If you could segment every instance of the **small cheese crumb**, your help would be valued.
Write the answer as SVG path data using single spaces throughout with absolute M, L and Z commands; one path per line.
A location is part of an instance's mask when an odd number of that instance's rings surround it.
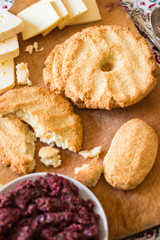
M 39 49 L 38 42 L 34 42 L 33 46 L 36 52 L 39 52 L 44 50 L 44 48 L 42 46 L 39 50 L 38 47 Z
M 40 160 L 43 164 L 47 166 L 47 167 L 52 166 L 55 168 L 57 168 L 57 167 L 61 166 L 62 162 L 61 158 L 60 160 L 61 156 L 59 154 L 59 150 L 51 147 L 42 147 L 39 152 L 39 157 L 41 158 Z
M 35 52 L 40 52 L 44 50 L 44 49 L 42 46 L 39 50 L 38 47 L 39 49 L 38 42 L 34 42 L 33 45 L 28 45 L 25 50 L 27 52 L 31 55 L 32 54 L 34 49 L 35 49 Z
M 5 185 L 0 184 L 0 189 Z
M 23 63 L 23 62 L 19 64 L 16 66 L 17 71 L 16 69 L 17 80 L 17 84 L 20 85 L 32 85 L 32 83 L 29 79 L 29 74 L 28 65 L 27 63 Z
M 86 159 L 89 158 L 95 158 L 93 157 L 99 158 L 100 152 L 101 154 L 101 148 L 102 150 L 101 146 L 97 146 L 99 147 L 96 147 L 90 150 L 80 151 L 79 154 Z
M 33 52 L 33 45 L 28 45 L 25 50 L 27 52 L 31 55 Z
M 75 174 L 75 179 L 79 181 L 83 184 L 89 187 L 93 187 L 98 183 L 98 179 L 99 180 L 103 170 L 103 167 L 98 163 L 97 159 L 93 159 L 89 164 L 83 164 L 82 167 L 77 168 L 76 167 L 74 172 Z

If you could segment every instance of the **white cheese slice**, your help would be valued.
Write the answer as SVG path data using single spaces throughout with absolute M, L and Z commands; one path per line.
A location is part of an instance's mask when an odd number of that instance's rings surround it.
M 87 8 L 85 5 L 82 0 L 62 0 L 62 1 L 66 8 L 69 13 L 70 17 L 62 22 L 60 22 L 58 26 L 60 30 L 70 23 L 71 22 L 75 20 L 80 16 L 89 10 Z
M 0 61 L 0 94 L 1 94 L 14 87 L 15 86 L 15 82 L 14 67 L 14 61 L 12 58 L 11 60 L 5 61 Z
M 96 0 L 83 0 L 83 1 L 88 9 L 89 10 L 77 19 L 70 23 L 69 25 L 74 25 L 87 23 L 101 20 L 102 19 L 97 5 Z
M 28 65 L 27 63 L 23 63 L 23 62 L 19 64 L 16 66 L 17 83 L 19 85 L 32 85 L 32 83 L 29 79 L 29 74 Z
M 67 10 L 61 0 L 48 0 L 52 5 L 56 12 L 57 12 L 61 19 L 58 25 L 62 22 L 69 18 L 69 14 Z M 51 28 L 50 28 L 42 33 L 43 36 L 45 37 L 48 33 L 54 29 L 52 26 Z
M 18 43 L 17 36 L 15 36 L 11 38 L 3 41 L 1 42 L 0 43 L 0 61 L 3 61 L 12 59 L 18 56 L 19 54 L 19 47 Z
M 11 38 L 16 35 L 23 30 L 24 27 L 23 22 L 21 19 L 14 15 L 9 12 L 8 11 L 1 8 L 0 9 L 0 41 L 4 41 L 5 40 Z
M 35 36 L 47 30 L 51 27 L 56 27 L 60 20 L 60 18 L 56 12 L 53 8 L 49 1 L 45 0 L 47 1 L 40 1 L 34 4 L 20 12 L 17 16 L 24 20 L 24 29 L 22 32 L 23 41 L 24 40 L 26 40 Z

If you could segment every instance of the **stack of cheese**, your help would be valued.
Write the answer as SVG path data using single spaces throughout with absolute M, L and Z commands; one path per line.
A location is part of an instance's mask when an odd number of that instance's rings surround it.
M 11 88 L 15 86 L 14 65 L 14 58 L 18 56 L 19 54 L 19 47 L 17 38 L 17 34 L 22 31 L 24 27 L 23 22 L 21 19 L 1 8 L 0 9 L 0 94 L 3 93 Z
M 41 33 L 44 37 L 52 30 L 57 27 L 61 30 L 67 25 L 78 24 L 101 20 L 101 17 L 95 0 L 41 0 L 20 12 L 17 16 L 21 18 L 24 22 L 24 29 L 22 32 L 23 40 L 26 40 L 37 35 Z

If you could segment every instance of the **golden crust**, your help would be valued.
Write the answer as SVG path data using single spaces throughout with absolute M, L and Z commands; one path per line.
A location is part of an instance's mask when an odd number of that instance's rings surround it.
M 133 35 L 127 28 L 123 28 L 119 26 L 97 26 L 85 29 L 80 33 L 74 35 L 63 44 L 58 46 L 59 52 L 55 46 L 56 56 L 57 61 L 49 60 L 48 58 L 44 72 L 44 79 L 47 79 L 49 74 L 50 87 L 51 91 L 64 91 L 65 95 L 73 101 L 79 108 L 92 108 L 111 109 L 117 107 L 125 107 L 133 104 L 139 101 L 147 95 L 153 88 L 156 85 L 158 72 L 156 64 L 151 51 L 145 39 L 139 35 Z M 53 66 L 52 73 L 48 70 L 51 65 Z M 54 74 L 57 68 L 58 78 Z
M 6 117 L 4 118 L 0 118 L 0 161 L 3 165 L 8 166 L 10 166 L 11 170 L 19 174 L 26 174 L 32 172 L 34 169 L 36 164 L 34 159 L 35 145 L 35 141 L 36 139 L 32 130 L 28 128 L 28 126 L 20 120 L 15 118 L 10 118 Z
M 98 182 L 102 173 L 103 169 L 103 168 L 98 162 L 97 158 L 93 158 L 89 164 L 83 164 L 82 167 L 78 168 L 75 168 L 75 173 L 74 178 L 79 181 L 83 184 L 89 187 L 94 187 Z
M 39 152 L 39 157 L 49 159 L 55 157 L 59 154 L 60 151 L 58 149 L 47 146 L 48 147 L 42 147 Z
M 158 147 L 158 138 L 154 130 L 147 123 L 140 119 L 132 119 L 126 123 L 118 130 L 113 139 L 109 150 L 104 159 L 104 164 L 103 162 L 104 170 L 104 174 L 106 181 L 114 187 L 119 189 L 126 190 L 134 189 L 138 185 L 142 182 L 151 169 L 155 161 L 157 153 Z
M 74 113 L 74 110 L 70 102 L 60 95 L 51 92 L 49 89 L 41 87 L 26 87 L 19 89 L 14 89 L 6 93 L 0 97 L 0 116 L 6 115 L 13 114 L 19 117 L 30 125 L 31 125 L 35 132 L 37 137 L 39 137 L 41 141 L 45 142 L 49 144 L 55 144 L 63 148 L 67 148 L 72 151 L 79 151 L 81 148 L 83 137 L 83 129 L 80 117 Z

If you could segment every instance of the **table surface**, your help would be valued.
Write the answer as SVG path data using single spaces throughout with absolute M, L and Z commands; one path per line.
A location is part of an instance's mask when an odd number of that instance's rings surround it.
M 160 5 L 160 1 L 146 0 L 142 1 L 138 0 L 123 0 L 121 1 L 124 6 L 129 13 L 131 11 L 129 10 L 135 7 L 136 8 L 140 8 L 149 15 L 152 9 L 157 6 Z M 158 228 L 153 229 L 155 230 L 151 230 L 146 232 L 142 234 L 140 234 L 135 237 L 129 238 L 132 239 L 160 239 L 160 229 Z M 160 54 L 159 52 L 152 43 L 149 43 L 152 49 L 156 59 L 157 63 L 160 64 Z M 9 9 L 12 4 L 13 4 L 13 0 L 7 1 L 9 0 L 0 0 L 0 6 L 2 6 L 6 9 Z

